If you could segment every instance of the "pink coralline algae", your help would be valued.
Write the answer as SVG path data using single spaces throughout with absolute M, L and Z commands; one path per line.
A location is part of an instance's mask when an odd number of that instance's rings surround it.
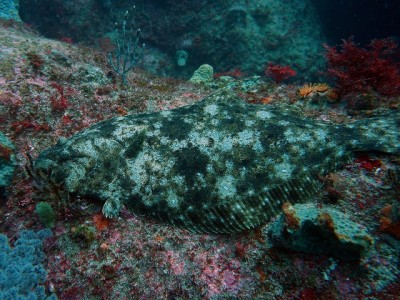
M 223 256 L 216 251 L 214 252 L 204 252 L 199 254 L 195 261 L 199 266 L 201 270 L 201 273 L 199 277 L 200 282 L 205 285 L 206 293 L 210 297 L 226 292 L 233 294 L 239 290 L 246 280 L 240 272 L 240 262 L 234 258 L 228 262 L 226 260 Z
M 178 252 L 176 252 L 169 250 L 164 253 L 164 260 L 174 275 L 181 275 L 185 273 L 185 263 L 180 256 Z

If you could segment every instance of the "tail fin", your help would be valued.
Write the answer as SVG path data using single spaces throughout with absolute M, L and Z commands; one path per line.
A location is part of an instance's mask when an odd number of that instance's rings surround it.
M 396 111 L 377 117 L 360 120 L 350 124 L 345 125 L 345 128 L 352 132 L 352 136 L 349 142 L 353 150 L 365 151 L 368 150 L 383 152 L 400 155 L 400 111 Z

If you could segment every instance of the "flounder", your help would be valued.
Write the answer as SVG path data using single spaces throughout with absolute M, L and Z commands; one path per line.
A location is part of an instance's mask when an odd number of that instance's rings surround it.
M 316 175 L 333 171 L 357 150 L 373 150 L 400 154 L 400 113 L 396 111 L 384 117 L 367 119 L 344 125 L 334 125 L 305 118 L 298 111 L 286 106 L 268 106 L 248 104 L 229 91 L 224 90 L 215 93 L 192 105 L 178 108 L 173 110 L 116 117 L 98 123 L 67 139 L 61 140 L 54 146 L 42 152 L 34 163 L 33 170 L 36 175 L 53 186 L 61 186 L 67 193 L 94 197 L 105 202 L 102 212 L 109 217 L 116 216 L 123 204 L 135 212 L 196 232 L 223 233 L 237 232 L 259 226 L 279 214 L 283 202 L 306 202 L 317 192 L 321 185 Z

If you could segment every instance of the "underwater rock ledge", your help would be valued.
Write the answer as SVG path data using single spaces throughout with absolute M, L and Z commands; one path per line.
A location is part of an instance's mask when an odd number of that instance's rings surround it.
M 287 248 L 292 250 L 314 254 L 326 254 L 347 261 L 358 261 L 365 255 L 374 243 L 372 238 L 362 226 L 350 220 L 348 216 L 332 208 L 327 207 L 323 208 L 318 208 L 311 204 L 301 204 L 291 205 L 287 203 L 282 206 L 284 212 L 272 226 L 269 235 L 275 246 Z

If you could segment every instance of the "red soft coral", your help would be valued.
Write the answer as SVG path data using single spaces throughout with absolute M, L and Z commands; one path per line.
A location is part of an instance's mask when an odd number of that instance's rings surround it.
M 356 45 L 353 39 L 349 38 L 342 43 L 339 48 L 324 45 L 328 62 L 328 67 L 327 74 L 336 81 L 338 90 L 342 94 L 348 94 L 354 92 L 368 92 L 372 90 L 377 92 L 385 96 L 395 96 L 400 95 L 400 65 L 399 61 L 400 53 L 397 43 L 390 39 L 383 39 L 371 41 L 367 48 L 362 48 Z

